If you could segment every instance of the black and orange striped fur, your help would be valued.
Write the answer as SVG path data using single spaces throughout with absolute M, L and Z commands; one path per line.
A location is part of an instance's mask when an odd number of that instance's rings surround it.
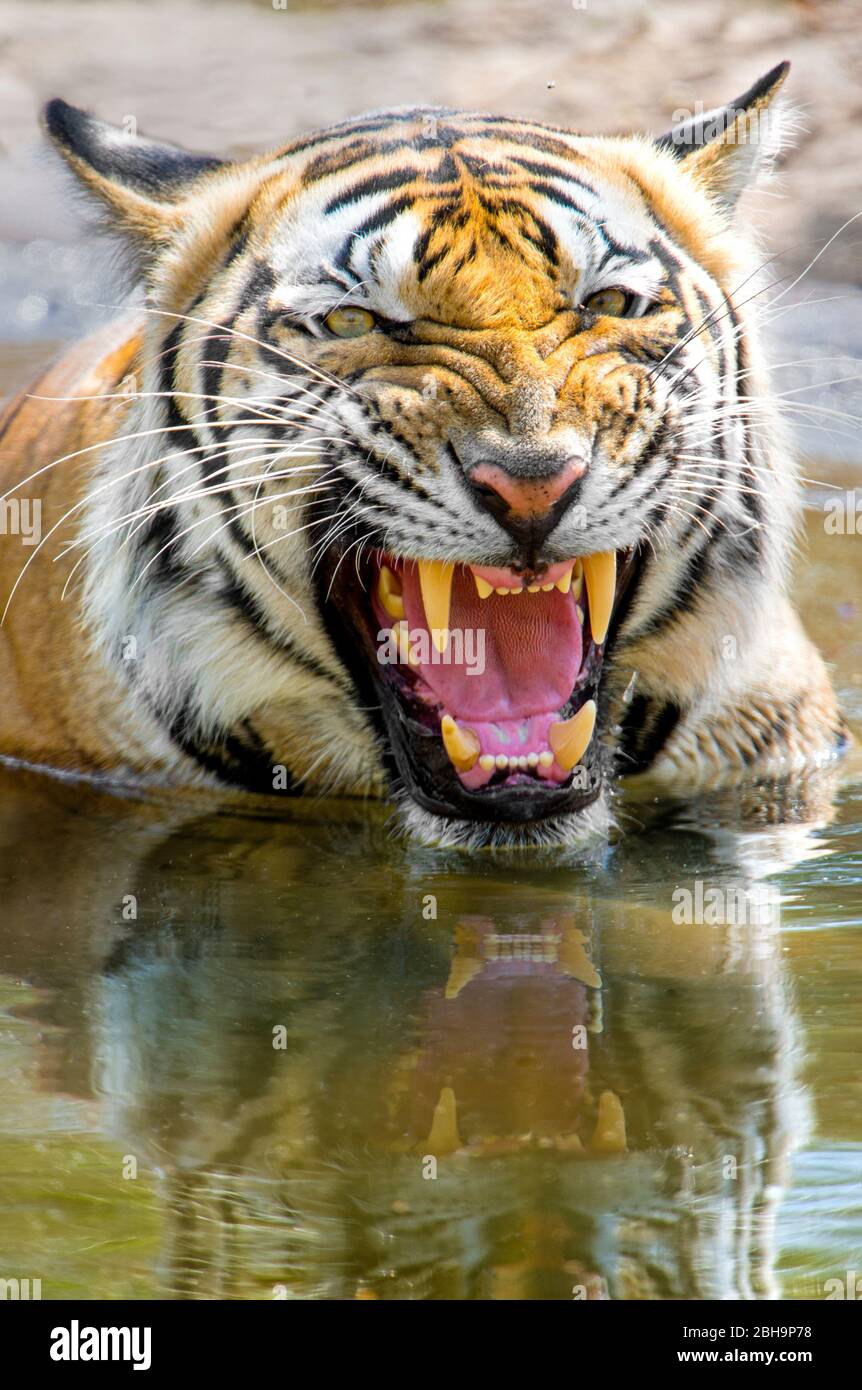
M 0 430 L 3 493 L 41 500 L 43 539 L 37 548 L 3 537 L 0 754 L 81 774 L 284 796 L 329 794 L 392 797 L 407 833 L 436 845 L 575 844 L 608 828 L 612 779 L 637 774 L 674 793 L 742 778 L 785 776 L 834 758 L 844 735 L 828 678 L 786 595 L 799 502 L 793 458 L 761 366 L 758 325 L 786 282 L 734 224 L 735 199 L 774 152 L 784 64 L 735 102 L 662 137 L 591 137 L 508 117 L 423 108 L 369 113 L 241 163 L 222 162 L 129 136 L 57 100 L 46 109 L 49 136 L 135 254 L 147 305 L 72 351 L 5 412 Z M 442 705 L 374 663 L 375 589 L 384 562 L 406 583 L 416 561 L 459 576 L 488 567 L 523 579 L 524 593 L 487 601 L 528 607 L 527 585 L 589 556 L 612 556 L 617 578 L 608 632 L 601 642 L 591 596 L 582 632 L 597 726 L 573 778 L 544 783 L 523 766 L 468 787 L 441 736 Z M 576 693 L 556 711 L 562 724 L 578 715 Z

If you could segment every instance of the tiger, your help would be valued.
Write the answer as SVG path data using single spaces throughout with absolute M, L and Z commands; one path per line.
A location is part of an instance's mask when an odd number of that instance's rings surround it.
M 583 847 L 613 833 L 620 789 L 645 786 L 661 798 L 791 778 L 834 764 L 848 741 L 829 676 L 788 592 L 802 497 L 793 449 L 770 387 L 759 324 L 787 281 L 736 216 L 740 193 L 770 170 L 788 130 L 782 62 L 729 105 L 682 117 L 664 134 L 584 135 L 544 122 L 429 106 L 376 110 L 293 139 L 272 152 L 234 161 L 205 156 L 119 129 L 56 98 L 44 110 L 45 131 L 129 259 L 137 292 L 110 324 L 74 346 L 5 409 L 0 428 L 3 504 L 39 509 L 38 544 L 3 537 L 0 755 L 20 763 L 137 788 L 201 789 L 225 798 L 365 797 L 391 807 L 391 824 L 412 843 L 447 849 Z

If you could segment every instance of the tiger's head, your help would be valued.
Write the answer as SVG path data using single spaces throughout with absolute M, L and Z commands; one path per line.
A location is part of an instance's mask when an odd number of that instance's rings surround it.
M 147 630 L 139 681 L 171 729 L 252 749 L 259 763 L 284 765 L 292 785 L 345 793 L 391 790 L 408 827 L 427 843 L 569 843 L 603 820 L 608 777 L 646 765 L 661 743 L 631 722 L 633 674 L 659 689 L 667 662 L 669 726 L 684 713 L 684 666 L 700 671 L 699 690 L 720 679 L 719 637 L 782 569 L 786 536 L 782 480 L 768 478 L 769 416 L 747 408 L 757 375 L 755 264 L 731 224 L 734 200 L 775 144 L 770 104 L 788 70 L 781 64 L 732 105 L 685 120 L 663 137 L 592 137 L 509 117 L 424 108 L 375 112 L 293 141 L 272 154 L 227 164 L 123 133 L 56 100 L 46 110 L 47 129 L 68 161 L 132 243 L 147 290 L 147 328 L 123 442 L 109 450 L 88 518 L 91 617 L 109 653 L 121 633 Z

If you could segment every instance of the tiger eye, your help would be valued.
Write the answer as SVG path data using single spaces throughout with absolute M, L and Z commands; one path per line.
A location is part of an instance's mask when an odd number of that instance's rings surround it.
M 622 316 L 626 311 L 629 301 L 629 297 L 626 292 L 618 288 L 608 288 L 597 292 L 586 300 L 583 307 L 598 315 L 611 316 Z
M 335 309 L 326 317 L 325 322 L 327 328 L 338 337 L 351 338 L 362 336 L 371 331 L 375 325 L 374 315 L 368 311 L 360 308 L 350 306 Z

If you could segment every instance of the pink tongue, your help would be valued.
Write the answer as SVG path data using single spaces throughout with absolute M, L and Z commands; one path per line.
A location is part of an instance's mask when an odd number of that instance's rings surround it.
M 573 597 L 560 591 L 495 595 L 480 601 L 472 573 L 460 566 L 455 569 L 449 624 L 451 633 L 449 647 L 439 661 L 420 665 L 422 678 L 456 719 L 490 722 L 522 721 L 536 715 L 558 712 L 571 694 L 582 661 L 582 634 Z M 427 628 L 417 567 L 408 563 L 402 573 L 405 612 L 410 631 Z M 535 739 L 529 738 L 527 747 L 509 750 L 530 752 Z M 481 642 L 484 633 L 484 662 Z

